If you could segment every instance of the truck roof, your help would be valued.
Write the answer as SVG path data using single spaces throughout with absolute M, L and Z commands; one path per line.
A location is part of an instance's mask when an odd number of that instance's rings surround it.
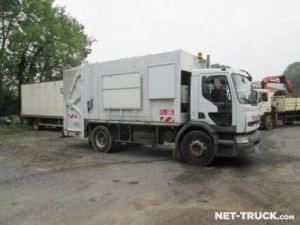
M 210 68 L 208 69 L 194 69 L 192 75 L 193 76 L 197 76 L 203 74 L 215 74 L 219 72 L 226 72 L 235 73 L 247 76 L 248 75 L 244 72 L 240 70 L 229 68 Z
M 177 50 L 170 51 L 157 53 L 150 54 L 137 56 L 121 58 L 117 59 L 103 61 L 99 62 L 91 63 L 83 63 L 83 64 L 76 67 L 70 68 L 65 70 L 65 71 L 69 71 L 72 70 L 77 69 L 82 66 L 88 65 L 92 66 L 94 65 L 108 63 L 112 63 L 120 61 L 125 61 L 135 59 L 140 59 L 146 57 L 152 56 L 154 57 L 160 55 L 162 55 L 167 54 L 165 55 L 172 54 L 180 54 L 189 55 L 194 57 L 198 57 L 197 56 L 196 54 L 192 54 L 185 51 L 181 49 L 177 49 Z M 206 60 L 204 58 L 202 59 L 205 64 Z
M 90 64 L 104 63 L 117 61 L 124 60 L 129 60 L 137 58 L 141 58 L 146 57 L 159 55 L 166 54 L 178 54 L 182 53 L 187 54 L 191 56 L 195 56 L 196 58 L 196 53 L 195 55 L 182 50 L 183 49 L 176 49 L 176 50 L 164 52 L 155 53 L 143 55 L 127 57 L 123 58 L 108 60 L 100 62 L 92 63 Z

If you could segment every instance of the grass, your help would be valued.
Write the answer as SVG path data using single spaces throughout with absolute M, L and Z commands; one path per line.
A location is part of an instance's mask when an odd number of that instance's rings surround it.
M 12 124 L 6 125 L 4 124 L 0 124 L 0 130 L 6 129 L 17 130 L 31 129 L 31 127 L 29 125 L 20 123 L 16 123 L 18 124 Z

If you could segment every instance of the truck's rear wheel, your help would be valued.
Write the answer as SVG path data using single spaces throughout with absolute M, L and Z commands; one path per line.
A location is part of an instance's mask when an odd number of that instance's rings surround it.
M 91 141 L 93 149 L 98 152 L 109 152 L 111 149 L 112 143 L 112 139 L 111 135 L 109 131 L 106 127 L 102 126 L 98 126 L 93 129 L 93 130 L 91 138 Z
M 113 141 L 113 137 L 109 131 L 110 130 L 106 127 L 102 126 L 98 126 L 94 128 L 92 132 L 91 137 L 89 137 L 88 141 L 92 146 L 95 151 L 100 152 L 105 152 L 107 153 L 112 151 L 116 149 L 120 146 L 120 144 Z
M 272 115 L 268 115 L 264 117 L 264 126 L 266 130 L 270 130 L 274 128 L 274 121 Z
M 205 166 L 211 163 L 214 158 L 214 151 L 213 144 L 209 136 L 204 133 L 200 131 L 193 131 L 186 134 L 181 143 L 180 153 L 184 160 L 189 163 L 192 164 Z

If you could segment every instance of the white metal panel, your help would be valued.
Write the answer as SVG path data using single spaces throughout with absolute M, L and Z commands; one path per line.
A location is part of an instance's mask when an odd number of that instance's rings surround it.
M 22 101 L 22 107 L 21 111 L 23 116 L 48 117 L 63 117 L 63 96 L 61 90 L 63 87 L 63 81 L 54 81 L 52 82 L 37 83 L 22 85 L 21 89 Z
M 141 77 L 139 73 L 129 73 L 127 74 L 109 75 L 103 76 L 102 88 L 103 94 L 103 107 L 106 109 L 141 109 Z
M 103 89 L 109 89 L 128 88 L 140 88 L 141 84 L 140 79 L 140 74 L 138 73 L 131 73 L 127 74 L 109 75 L 103 76 Z
M 140 109 L 141 107 L 141 93 L 140 88 L 133 88 L 131 89 L 121 89 L 103 90 L 103 107 L 107 109 Z
M 148 84 L 149 96 L 148 94 L 149 99 L 164 99 L 175 98 L 176 94 L 175 93 L 175 89 L 176 73 L 175 64 L 170 64 L 168 65 L 163 65 L 153 66 L 148 68 Z

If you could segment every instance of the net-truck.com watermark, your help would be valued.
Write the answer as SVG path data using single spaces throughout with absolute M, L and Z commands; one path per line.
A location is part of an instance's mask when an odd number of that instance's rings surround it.
M 269 221 L 274 220 L 295 220 L 295 215 L 291 214 L 281 214 L 277 212 L 259 212 L 243 211 L 239 212 L 227 211 L 223 211 L 221 212 L 215 212 L 215 220 L 265 220 Z

